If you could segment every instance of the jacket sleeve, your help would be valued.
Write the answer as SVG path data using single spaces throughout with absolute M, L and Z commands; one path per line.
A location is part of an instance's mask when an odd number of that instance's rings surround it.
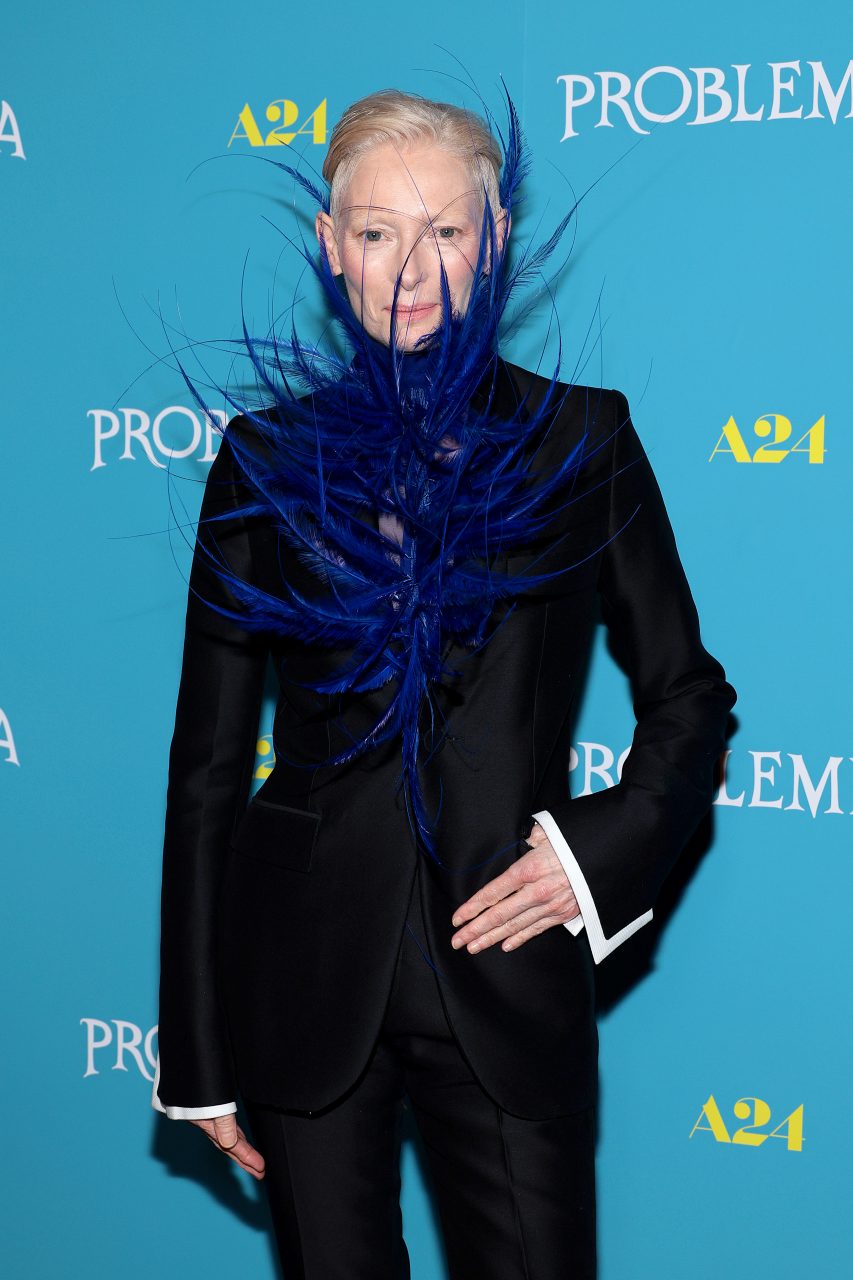
M 719 662 L 702 646 L 697 612 L 656 478 L 632 422 L 626 397 L 616 390 L 609 502 L 609 541 L 602 554 L 598 584 L 602 611 L 616 655 L 630 679 L 636 725 L 620 781 L 612 788 L 559 802 L 535 815 L 551 841 L 572 884 L 596 963 L 650 919 L 660 886 L 714 798 L 714 765 L 723 750 L 728 713 L 738 697 Z M 576 916 L 572 932 L 581 927 Z
M 248 517 L 230 513 L 251 498 L 226 433 L 209 471 L 202 502 L 190 575 L 181 674 L 169 760 L 162 871 L 161 903 L 158 1059 L 152 1106 L 175 1117 L 233 1110 L 237 1090 L 227 1033 L 217 987 L 215 943 L 218 895 L 233 829 L 248 800 L 268 653 L 267 639 L 219 613 L 208 602 L 239 610 L 237 602 L 212 568 L 215 562 L 243 578 L 252 577 L 253 567 Z

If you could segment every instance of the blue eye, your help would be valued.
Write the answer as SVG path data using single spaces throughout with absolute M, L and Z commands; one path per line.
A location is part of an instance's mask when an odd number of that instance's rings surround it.
M 382 232 L 376 229 L 368 229 L 362 234 L 368 239 L 373 236 L 378 237 L 382 235 Z M 372 240 L 368 241 L 372 243 L 376 243 L 378 241 Z

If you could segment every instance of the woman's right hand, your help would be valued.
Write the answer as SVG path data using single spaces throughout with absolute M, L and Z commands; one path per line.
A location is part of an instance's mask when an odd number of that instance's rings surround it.
M 265 1171 L 265 1162 L 263 1157 L 249 1142 L 241 1128 L 237 1125 L 235 1113 L 231 1113 L 210 1119 L 191 1120 L 188 1122 L 202 1129 L 218 1149 L 235 1161 L 238 1165 L 257 1180 L 263 1179 Z

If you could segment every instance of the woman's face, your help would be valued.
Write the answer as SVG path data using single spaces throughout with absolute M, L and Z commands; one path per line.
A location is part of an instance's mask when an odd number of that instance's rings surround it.
M 390 346 L 391 307 L 396 279 L 401 276 L 396 315 L 398 347 L 407 351 L 442 322 L 440 262 L 444 264 L 453 310 L 460 315 L 467 310 L 478 253 L 483 207 L 483 189 L 475 183 L 465 159 L 427 141 L 399 148 L 390 143 L 377 144 L 361 156 L 343 196 L 337 221 L 320 211 L 316 217 L 317 237 L 324 240 L 332 272 L 343 275 L 352 309 L 370 335 Z M 508 224 L 501 210 L 495 211 L 498 245 Z

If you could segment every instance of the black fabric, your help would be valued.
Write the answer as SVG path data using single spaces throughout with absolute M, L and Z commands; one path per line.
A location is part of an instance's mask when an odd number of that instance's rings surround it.
M 288 1112 L 246 1100 L 250 1131 L 266 1162 L 265 1186 L 285 1280 L 409 1280 L 411 1263 L 402 1232 L 400 1154 L 404 1107 L 411 1107 L 423 1143 L 428 1185 L 435 1202 L 451 1280 L 594 1280 L 596 1273 L 595 1108 L 547 1120 L 527 1120 L 507 1114 L 482 1089 L 454 1039 L 443 1009 L 437 976 L 430 963 L 422 913 L 420 877 L 416 877 L 388 1004 L 368 1066 L 342 1100 L 314 1114 Z

